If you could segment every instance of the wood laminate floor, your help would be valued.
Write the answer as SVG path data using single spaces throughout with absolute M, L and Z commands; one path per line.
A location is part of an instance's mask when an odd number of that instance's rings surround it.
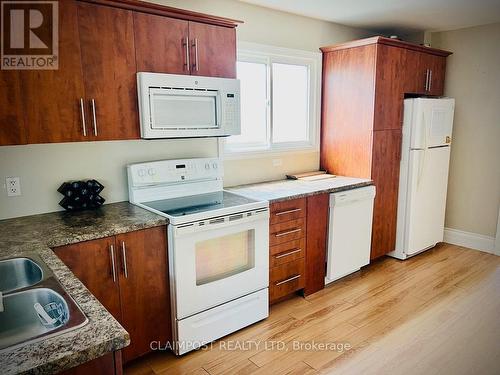
M 215 342 L 210 349 L 193 352 L 178 358 L 167 352 L 155 352 L 136 361 L 125 369 L 125 374 L 213 374 L 406 374 L 500 374 L 500 257 L 448 244 L 441 244 L 431 250 L 405 261 L 386 258 L 367 267 L 361 271 L 332 284 L 323 290 L 306 298 L 296 297 L 272 307 L 268 319 Z M 312 347 L 313 343 L 324 343 L 326 347 Z

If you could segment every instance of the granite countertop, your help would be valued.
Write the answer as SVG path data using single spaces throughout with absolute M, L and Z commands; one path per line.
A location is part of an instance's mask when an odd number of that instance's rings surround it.
M 332 193 L 373 185 L 373 181 L 368 179 L 364 179 L 340 176 L 314 181 L 302 180 L 282 180 L 230 187 L 225 190 L 251 198 L 259 200 L 266 200 L 271 203 L 325 193 Z
M 0 259 L 36 255 L 40 256 L 66 291 L 80 307 L 89 320 L 87 324 L 71 331 L 33 343 L 23 344 L 0 350 L 0 373 L 5 374 L 29 373 L 40 374 L 56 372 L 73 367 L 99 357 L 107 353 L 121 349 L 130 343 L 129 335 L 125 330 L 59 259 L 50 248 L 167 224 L 167 219 L 126 202 L 103 205 L 99 210 L 74 213 L 60 212 L 16 218 L 0 221 Z

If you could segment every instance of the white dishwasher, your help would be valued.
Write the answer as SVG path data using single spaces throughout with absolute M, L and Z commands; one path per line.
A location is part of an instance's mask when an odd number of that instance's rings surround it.
M 327 284 L 345 276 L 358 270 L 369 263 L 370 257 L 372 227 L 373 205 L 375 194 L 375 186 L 369 186 L 336 193 L 330 194 L 329 213 L 329 221 L 327 267 L 325 282 Z

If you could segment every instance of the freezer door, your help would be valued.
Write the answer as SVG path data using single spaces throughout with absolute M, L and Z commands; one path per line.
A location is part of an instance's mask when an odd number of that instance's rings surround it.
M 450 147 L 446 146 L 431 149 L 410 151 L 408 193 L 407 197 L 404 246 L 407 255 L 411 255 L 433 246 L 437 243 L 443 241 L 444 222 L 447 190 L 448 175 L 450 152 Z
M 454 99 L 448 98 L 438 99 L 419 98 L 410 100 L 414 100 L 412 122 L 410 149 L 423 149 L 451 144 L 454 108 Z

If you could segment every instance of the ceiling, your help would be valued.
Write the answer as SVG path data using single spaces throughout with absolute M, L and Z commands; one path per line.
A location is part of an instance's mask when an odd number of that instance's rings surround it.
M 423 31 L 443 31 L 500 22 L 500 0 L 239 0 L 244 2 L 288 12 L 346 25 L 373 30 L 385 33 L 397 33 L 402 34 Z

